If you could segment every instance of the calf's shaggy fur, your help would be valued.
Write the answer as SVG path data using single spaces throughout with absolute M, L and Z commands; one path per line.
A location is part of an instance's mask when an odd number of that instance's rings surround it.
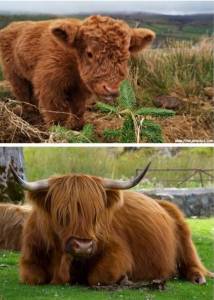
M 125 22 L 102 16 L 92 16 L 82 21 L 75 19 L 64 19 L 34 22 L 30 21 L 14 22 L 0 31 L 0 46 L 1 58 L 5 77 L 11 84 L 14 95 L 20 100 L 33 103 L 37 105 L 47 124 L 58 124 L 75 129 L 80 129 L 84 123 L 84 114 L 86 107 L 86 101 L 93 93 L 101 98 L 110 99 L 117 96 L 120 82 L 127 76 L 128 68 L 128 60 L 131 54 L 135 54 L 147 46 L 153 39 L 155 35 L 152 31 L 143 28 L 131 29 Z
M 136 192 L 111 190 L 105 189 L 100 178 L 83 175 L 68 175 L 49 179 L 49 191 L 35 192 L 29 192 L 29 198 L 33 205 L 33 209 L 24 227 L 20 268 L 21 281 L 28 284 L 59 284 L 80 282 L 92 285 L 102 284 L 106 285 L 116 283 L 127 275 L 130 280 L 137 281 L 159 279 L 165 280 L 173 276 L 178 275 L 194 283 L 202 284 L 206 281 L 205 276 L 213 276 L 202 264 L 192 241 L 191 234 L 183 215 L 175 205 L 164 201 L 156 201 L 146 196 Z M 87 257 L 76 256 L 69 252 L 69 241 L 71 237 L 90 240 L 94 242 L 93 252 Z

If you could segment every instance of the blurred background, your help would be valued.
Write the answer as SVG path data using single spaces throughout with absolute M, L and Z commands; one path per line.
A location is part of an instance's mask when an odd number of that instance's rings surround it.
M 15 180 L 13 175 L 10 170 L 9 165 L 12 159 L 15 168 L 20 176 L 24 177 L 29 181 L 37 180 L 54 175 L 61 175 L 69 173 L 84 173 L 92 175 L 117 179 L 128 179 L 135 175 L 151 161 L 151 167 L 142 181 L 133 189 L 144 193 L 156 199 L 164 199 L 173 202 L 180 207 L 187 217 L 209 217 L 214 215 L 214 191 L 213 187 L 214 179 L 214 147 L 122 147 L 27 147 L 23 148 L 13 147 L 2 147 L 0 150 L 0 202 L 24 203 L 25 199 L 23 191 Z
M 63 174 L 72 172 L 77 173 L 86 173 L 104 177 L 124 179 L 135 175 L 138 170 L 142 168 L 150 161 L 153 161 L 150 170 L 147 174 L 146 179 L 140 184 L 144 187 L 152 188 L 155 187 L 194 187 L 212 186 L 214 175 L 214 148 L 194 147 L 196 148 L 182 148 L 178 147 L 168 148 L 134 148 L 130 147 L 126 148 L 120 148 L 116 147 L 112 148 L 91 148 L 87 147 L 81 148 L 48 148 L 24 148 L 23 151 L 26 171 L 26 175 L 29 180 L 33 180 L 41 178 L 45 178 L 51 175 L 58 174 Z

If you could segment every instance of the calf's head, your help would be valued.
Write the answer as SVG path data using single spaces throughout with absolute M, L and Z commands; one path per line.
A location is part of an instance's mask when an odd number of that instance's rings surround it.
M 63 251 L 70 254 L 75 257 L 89 257 L 95 254 L 97 249 L 98 241 L 107 238 L 110 226 L 112 216 L 115 210 L 120 208 L 123 204 L 122 194 L 120 190 L 130 188 L 134 186 L 143 178 L 147 171 L 150 164 L 148 164 L 146 168 L 136 177 L 128 181 L 117 181 L 108 179 L 104 179 L 92 176 L 73 174 L 57 177 L 53 177 L 47 180 L 42 180 L 34 182 L 27 182 L 20 178 L 12 166 L 11 169 L 15 177 L 25 190 L 30 191 L 30 198 L 35 204 L 35 209 L 42 210 L 45 212 L 44 217 L 49 219 L 50 226 L 60 241 Z
M 119 95 L 119 84 L 126 78 L 128 71 L 128 60 L 131 54 L 134 54 L 140 51 L 150 43 L 151 43 L 155 36 L 154 32 L 150 30 L 142 28 L 131 28 L 124 22 L 119 20 L 115 20 L 109 17 L 99 16 L 91 16 L 80 23 L 75 24 L 68 20 L 60 21 L 56 21 L 51 27 L 51 31 L 55 39 L 63 46 L 69 48 L 76 49 L 78 65 L 81 78 L 91 92 L 101 98 L 109 100 Z

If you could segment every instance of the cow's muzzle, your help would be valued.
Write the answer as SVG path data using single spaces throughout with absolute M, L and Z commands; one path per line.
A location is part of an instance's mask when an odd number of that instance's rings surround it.
M 72 237 L 68 239 L 65 245 L 65 252 L 72 255 L 72 256 L 83 257 L 89 257 L 93 255 L 96 249 L 96 243 L 94 240 L 81 238 Z

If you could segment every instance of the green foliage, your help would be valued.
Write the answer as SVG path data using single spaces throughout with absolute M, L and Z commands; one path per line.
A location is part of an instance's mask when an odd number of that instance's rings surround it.
M 82 137 L 81 135 L 82 142 L 87 142 L 85 143 L 90 142 L 88 143 L 92 142 L 95 142 L 95 138 L 94 129 L 93 125 L 89 124 L 86 124 L 83 128 L 81 133 Z
M 124 143 L 135 143 L 136 141 L 135 131 L 134 124 L 133 120 L 131 115 L 127 115 L 124 121 L 123 126 L 121 130 L 121 142 Z
M 140 300 L 169 300 L 173 299 L 178 300 L 203 300 L 213 299 L 213 279 L 208 279 L 206 285 L 200 286 L 193 285 L 189 282 L 176 279 L 173 279 L 167 282 L 167 287 L 165 291 L 131 290 L 113 292 L 96 291 L 80 286 L 75 285 L 73 286 L 68 285 L 62 286 L 47 285 L 39 286 L 33 286 L 20 284 L 18 277 L 18 261 L 20 254 L 18 253 L 2 251 L 0 254 L 0 299 L 3 300 L 50 300 L 54 299 L 67 300 L 71 299 L 80 300 L 109 300 L 120 299 L 129 300 L 133 299 Z M 192 230 L 193 238 L 200 257 L 207 268 L 213 270 L 214 265 L 213 248 L 213 237 L 212 230 L 214 223 L 214 218 L 209 219 L 191 219 L 187 220 Z
M 103 113 L 117 113 L 117 108 L 111 105 L 105 103 L 99 102 L 97 102 L 95 106 L 97 110 L 101 111 Z
M 105 129 L 103 133 L 104 138 L 108 141 L 106 142 L 120 142 L 121 130 L 122 129 Z
M 135 107 L 136 103 L 136 99 L 134 91 L 129 81 L 127 80 L 125 80 L 121 83 L 120 88 L 120 95 L 118 99 L 119 108 L 122 109 L 129 109 L 133 110 Z
M 139 116 L 150 117 L 154 117 L 165 118 L 174 116 L 175 112 L 171 110 L 157 108 L 151 107 L 136 108 L 136 98 L 134 93 L 134 89 L 132 88 L 131 84 L 128 80 L 124 80 L 120 87 L 120 96 L 118 100 L 118 108 L 111 105 L 98 102 L 96 108 L 102 112 L 107 113 L 112 113 L 119 114 L 124 116 L 124 120 L 122 128 L 118 130 L 105 130 L 103 134 L 107 141 L 119 141 L 122 143 L 135 143 L 137 140 L 135 129 L 134 119 L 139 126 L 142 126 L 141 134 L 142 140 L 146 140 L 148 142 L 156 143 L 163 142 L 161 127 L 152 120 L 142 120 L 142 124 L 138 124 L 139 122 L 137 120 Z
M 174 116 L 175 115 L 175 111 L 166 109 L 155 108 L 151 107 L 152 108 L 148 107 L 143 107 L 145 108 L 141 108 L 136 111 L 137 116 L 138 115 L 149 116 L 165 118 Z
M 144 120 L 142 124 L 142 132 L 141 130 L 142 139 L 146 138 L 146 141 L 154 143 L 163 143 L 163 140 L 162 133 L 160 125 L 157 124 L 150 120 Z
M 49 129 L 50 131 L 53 135 L 54 140 L 58 142 L 78 143 L 90 143 L 95 141 L 93 125 L 89 124 L 86 124 L 80 132 L 73 131 L 66 128 L 62 127 L 58 125 L 53 126 Z

